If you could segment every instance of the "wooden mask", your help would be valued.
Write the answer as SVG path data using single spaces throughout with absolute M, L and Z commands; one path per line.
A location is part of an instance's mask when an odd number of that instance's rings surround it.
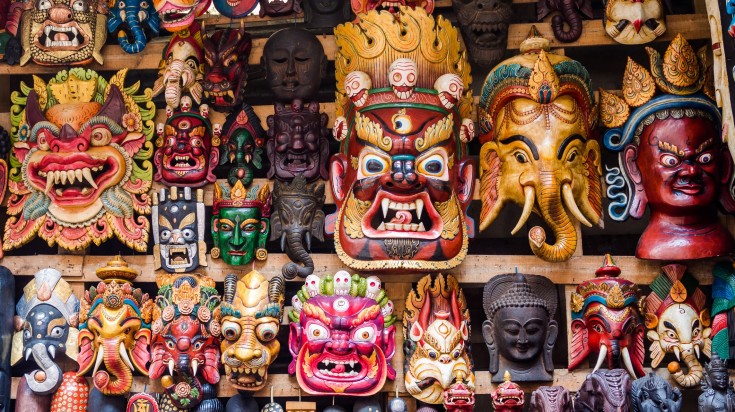
M 127 246 L 138 251 L 146 251 L 150 225 L 148 220 L 135 214 L 150 214 L 150 199 L 148 195 L 152 178 L 152 171 L 149 162 L 151 151 L 152 123 L 143 119 L 153 119 L 155 105 L 144 97 L 151 94 L 149 89 L 138 95 L 139 85 L 125 86 L 126 68 L 107 80 L 93 71 L 78 68 L 60 72 L 47 83 L 35 76 L 33 88 L 21 83 L 22 92 L 13 92 L 13 149 L 10 190 L 14 195 L 8 205 L 9 218 L 5 225 L 4 250 L 10 250 L 22 246 L 38 235 L 52 246 L 56 244 L 67 250 L 83 250 L 93 243 L 98 245 L 114 235 Z
M 620 222 L 630 217 L 638 219 L 644 216 L 646 206 L 650 206 L 650 220 L 638 243 L 635 256 L 643 259 L 676 260 L 699 259 L 725 255 L 735 250 L 735 241 L 716 216 L 718 206 L 729 212 L 735 211 L 735 200 L 731 192 L 732 160 L 721 139 L 721 116 L 712 96 L 707 95 L 705 67 L 701 51 L 699 57 L 681 35 L 677 35 L 662 57 L 655 49 L 647 48 L 650 59 L 651 72 L 629 58 L 623 80 L 623 97 L 601 90 L 600 115 L 605 128 L 604 143 L 608 149 L 619 152 L 617 164 L 609 168 L 607 175 L 610 217 Z
M 529 412 L 573 412 L 573 405 L 571 396 L 568 390 L 562 386 L 542 386 L 531 393 Z
M 302 103 L 308 103 L 316 98 L 322 79 L 326 76 L 327 60 L 323 46 L 316 36 L 307 30 L 295 28 L 290 28 L 278 31 L 270 36 L 263 48 L 263 55 L 261 59 L 261 64 L 264 68 L 266 81 L 271 91 L 275 96 L 277 101 L 283 104 L 292 104 L 293 100 L 298 100 Z
M 423 8 L 430 15 L 434 9 L 434 0 L 399 0 L 395 1 L 379 0 L 350 0 L 350 2 L 353 13 L 358 14 L 362 14 L 372 10 L 381 11 L 383 10 L 395 13 L 399 12 L 400 7 Z
M 464 295 L 456 279 L 452 275 L 444 274 L 424 276 L 408 295 L 403 316 L 404 350 L 405 355 L 404 368 L 404 381 L 407 391 L 418 400 L 431 404 L 443 404 L 447 393 L 455 385 L 462 384 L 470 393 L 475 391 L 475 376 L 473 370 L 473 362 L 469 351 L 470 337 L 469 312 Z M 466 406 L 471 410 L 472 404 Z
M 632 404 L 631 395 L 631 377 L 624 369 L 614 369 L 610 370 L 602 369 L 589 374 L 578 391 L 574 403 L 575 410 L 592 411 L 602 411 L 631 412 Z
M 107 23 L 107 28 L 110 33 L 116 36 L 118 43 L 126 53 L 137 53 L 143 50 L 147 43 L 146 29 L 152 38 L 158 36 L 160 27 L 160 19 L 153 5 L 152 0 L 115 0 L 112 5 Z
M 568 1 L 562 0 L 541 0 L 537 2 L 537 20 L 542 21 L 545 17 L 554 12 L 560 12 L 551 19 L 551 25 L 555 38 L 561 42 L 574 42 L 580 38 L 583 26 L 582 21 L 583 17 L 590 19 L 594 18 L 592 8 L 592 0 L 586 0 Z M 569 28 L 565 29 L 565 24 Z
M 193 25 L 198 26 L 198 23 L 195 22 L 195 18 L 200 16 L 206 12 L 210 5 L 212 0 L 146 0 L 152 1 L 154 6 L 160 17 L 161 27 L 169 32 L 176 33 L 185 31 Z
M 239 110 L 231 113 L 227 117 L 221 133 L 221 142 L 219 148 L 220 153 L 219 158 L 220 165 L 231 164 L 230 170 L 228 174 L 228 181 L 231 186 L 235 185 L 237 181 L 241 181 L 245 187 L 250 185 L 254 177 L 254 169 L 261 169 L 263 149 L 267 135 L 252 107 L 243 102 Z M 218 125 L 215 125 L 215 134 L 217 129 Z
M 19 35 L 23 52 L 19 65 L 25 65 L 31 60 L 38 65 L 59 66 L 73 66 L 89 64 L 94 60 L 102 66 L 103 58 L 100 51 L 106 40 L 107 34 L 107 2 L 95 0 L 40 0 L 36 2 L 29 2 L 29 7 L 22 14 Z
M 303 2 L 304 14 L 304 20 L 306 28 L 312 29 L 323 28 L 332 29 L 336 26 L 350 19 L 351 13 L 350 5 L 347 1 L 339 0 L 307 0 Z
M 530 230 L 528 236 L 531 249 L 535 255 L 547 261 L 556 262 L 568 260 L 577 248 L 577 235 L 574 219 L 587 226 L 602 225 L 601 184 L 601 158 L 599 145 L 595 139 L 596 110 L 588 73 L 580 63 L 563 56 L 550 53 L 548 40 L 540 37 L 534 26 L 521 47 L 521 54 L 504 61 L 490 72 L 482 88 L 478 117 L 481 133 L 480 169 L 481 181 L 480 195 L 482 200 L 480 230 L 485 230 L 496 220 L 506 203 L 512 202 L 523 208 L 519 221 L 510 233 L 514 234 L 524 228 L 532 210 L 540 215 L 554 233 L 555 244 L 546 244 L 546 233 L 542 227 L 536 226 Z
M 259 15 L 261 18 L 266 16 L 270 17 L 274 17 L 299 13 L 303 12 L 301 6 L 302 0 L 258 0 L 260 7 Z
M 603 22 L 607 34 L 619 43 L 631 45 L 642 44 L 652 42 L 666 31 L 663 4 L 662 0 L 645 0 L 641 1 L 619 0 L 603 0 L 605 11 Z
M 0 265 L 0 311 L 5 314 L 0 322 L 0 412 L 11 412 L 11 383 L 12 379 L 11 366 L 11 358 L 12 338 L 14 330 L 14 317 L 9 315 L 14 312 L 15 276 L 6 268 Z
M 470 60 L 480 66 L 490 68 L 496 65 L 502 58 L 507 48 L 508 30 L 512 15 L 511 0 L 463 0 L 452 0 L 452 8 L 456 14 L 458 23 L 468 50 Z
M 724 360 L 735 359 L 735 343 L 730 339 L 730 335 L 735 328 L 734 320 L 732 316 L 733 310 L 735 306 L 735 270 L 731 262 L 720 262 L 715 265 L 713 269 L 712 300 L 712 347 L 712 352 L 717 354 L 719 358 Z
M 258 0 L 213 0 L 214 7 L 223 16 L 235 19 L 245 17 L 251 13 L 258 4 Z
M 525 399 L 524 393 L 518 384 L 511 381 L 511 375 L 508 371 L 504 371 L 503 381 L 491 395 L 494 410 L 498 412 L 522 412 L 524 407 Z
M 204 99 L 217 110 L 229 112 L 242 104 L 244 94 L 243 90 L 247 82 L 248 58 L 250 54 L 252 43 L 251 37 L 243 28 L 239 29 L 230 28 L 218 30 L 211 34 L 203 37 L 203 41 L 205 57 L 205 73 L 203 85 Z
M 198 104 L 202 101 L 202 81 L 204 77 L 204 58 L 200 24 L 196 22 L 188 28 L 178 32 L 172 36 L 168 46 L 164 49 L 162 59 L 159 65 L 159 76 L 153 86 L 153 97 L 164 92 L 164 99 L 167 105 L 167 111 L 173 112 L 184 104 L 184 98 L 186 93 L 190 94 L 192 99 Z M 189 99 L 188 108 L 182 107 L 182 110 L 188 111 L 192 107 Z
M 660 412 L 681 412 L 683 401 L 681 391 L 677 388 L 672 388 L 670 384 L 660 376 L 651 371 L 647 376 L 635 380 L 632 384 L 631 394 L 633 405 L 633 411 Z
M 370 396 L 380 391 L 387 379 L 395 380 L 395 371 L 390 364 L 395 351 L 395 325 L 396 317 L 393 313 L 393 305 L 382 288 L 380 279 L 374 276 L 366 278 L 340 271 L 335 274 L 321 277 L 312 274 L 307 277 L 303 286 L 292 299 L 293 310 L 289 314 L 290 324 L 289 347 L 293 359 L 289 366 L 289 374 L 295 374 L 301 388 L 313 395 Z
M 336 251 L 343 263 L 355 269 L 374 270 L 398 269 L 427 271 L 457 267 L 464 258 L 474 224 L 465 213 L 472 197 L 475 175 L 475 165 L 467 155 L 467 144 L 474 135 L 474 125 L 471 119 L 471 96 L 469 67 L 458 30 L 442 17 L 435 19 L 423 9 L 401 8 L 398 15 L 374 11 L 361 15 L 359 24 L 347 23 L 336 28 L 335 35 L 340 48 L 336 59 L 337 85 L 335 136 L 341 143 L 340 152 L 332 157 L 330 168 L 331 185 L 337 208 L 336 217 L 329 220 L 327 233 L 334 233 Z M 415 34 L 412 42 L 402 42 L 403 31 Z
M 159 193 L 153 193 L 153 204 L 152 217 L 154 244 L 153 252 L 155 269 L 161 268 L 170 273 L 190 272 L 201 266 L 207 266 L 206 255 L 205 230 L 206 218 L 202 189 L 197 189 L 193 197 L 191 188 L 185 186 L 181 191 L 176 186 L 169 189 L 161 189 Z
M 572 315 L 569 370 L 577 369 L 586 357 L 593 353 L 598 353 L 593 371 L 597 371 L 605 362 L 609 368 L 624 367 L 632 377 L 644 376 L 643 363 L 645 349 L 643 339 L 644 329 L 638 309 L 638 288 L 634 283 L 618 277 L 621 271 L 613 262 L 611 256 L 607 254 L 602 266 L 595 272 L 596 277 L 581 283 L 571 295 L 570 304 Z

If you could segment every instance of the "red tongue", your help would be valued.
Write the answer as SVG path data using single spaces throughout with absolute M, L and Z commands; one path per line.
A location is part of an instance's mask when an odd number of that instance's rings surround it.
M 410 223 L 412 219 L 412 214 L 408 211 L 397 211 L 395 216 L 391 221 L 391 223 Z
M 68 41 L 69 39 L 68 35 L 65 33 L 57 33 L 54 37 L 54 41 Z
M 345 371 L 345 367 L 343 364 L 339 364 L 332 368 L 331 372 L 336 373 L 342 373 Z

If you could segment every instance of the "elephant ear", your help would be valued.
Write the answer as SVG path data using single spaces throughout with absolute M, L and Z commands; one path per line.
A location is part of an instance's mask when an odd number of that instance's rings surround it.
M 489 320 L 485 320 L 482 325 L 482 329 L 483 337 L 488 348 L 489 354 L 489 372 L 494 375 L 498 373 L 499 367 L 499 363 L 498 350 L 497 345 L 494 339 L 493 329 L 493 322 Z
M 311 232 L 313 236 L 323 243 L 324 240 L 324 227 L 325 215 L 322 210 L 316 210 L 311 224 Z
M 94 349 L 92 343 L 94 340 L 93 334 L 88 329 L 80 330 L 78 337 L 79 347 L 79 353 L 77 357 L 77 361 L 79 365 L 77 375 L 82 376 L 92 368 L 95 357 Z
M 480 156 L 480 194 L 482 205 L 480 219 L 480 231 L 485 230 L 496 219 L 502 208 L 504 202 L 499 191 L 499 182 L 501 162 L 497 152 L 497 143 L 491 141 L 484 144 L 481 149 Z
M 584 164 L 586 180 L 585 195 L 583 199 L 580 199 L 580 209 L 588 220 L 594 224 L 603 225 L 602 202 L 602 193 L 601 178 L 602 174 L 601 165 L 601 156 L 599 144 L 594 140 L 590 140 L 586 142 L 585 151 L 585 160 Z
M 152 360 L 149 369 L 149 377 L 153 379 L 159 378 L 164 374 L 166 370 L 166 366 L 163 361 L 163 357 L 166 352 L 164 343 L 154 343 L 151 347 L 151 354 Z
M 276 208 L 271 215 L 270 220 L 270 235 L 269 240 L 272 241 L 277 240 L 281 235 L 282 231 L 282 227 L 280 215 L 279 211 Z
M 141 372 L 146 375 L 148 375 L 148 370 L 146 366 L 150 359 L 150 354 L 148 350 L 148 347 L 151 340 L 151 329 L 141 329 L 134 335 L 135 345 L 131 351 L 131 359 L 135 367 Z
M 643 368 L 643 364 L 645 355 L 645 350 L 644 341 L 645 329 L 643 325 L 640 323 L 634 332 L 634 342 L 633 351 L 630 353 L 631 361 L 632 362 L 634 371 L 637 377 L 645 376 L 645 372 Z
M 578 319 L 573 321 L 571 325 L 572 337 L 570 347 L 570 360 L 568 370 L 575 370 L 589 354 L 590 350 L 588 343 L 588 333 L 585 322 L 582 320 Z
M 654 342 L 650 345 L 651 365 L 654 368 L 656 368 L 664 358 L 665 354 L 662 350 L 657 332 L 653 330 L 648 330 L 648 338 Z

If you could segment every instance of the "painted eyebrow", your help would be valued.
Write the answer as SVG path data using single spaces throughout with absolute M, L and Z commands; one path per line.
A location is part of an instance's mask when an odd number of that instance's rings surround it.
M 538 160 L 539 158 L 538 150 L 535 144 L 529 139 L 525 136 L 521 135 L 514 135 L 501 140 L 500 139 L 500 143 L 505 144 L 510 144 L 517 141 L 521 141 L 526 144 L 531 151 L 534 160 Z
M 561 159 L 562 156 L 567 146 L 576 140 L 584 141 L 584 138 L 579 134 L 575 134 L 566 138 L 559 147 L 557 153 L 557 159 Z
M 712 146 L 714 145 L 714 139 L 708 139 L 708 140 L 704 142 L 696 149 L 695 154 L 699 154 L 704 151 L 708 149 Z
M 664 326 L 675 331 L 677 330 L 675 326 L 669 322 L 668 321 L 664 321 Z

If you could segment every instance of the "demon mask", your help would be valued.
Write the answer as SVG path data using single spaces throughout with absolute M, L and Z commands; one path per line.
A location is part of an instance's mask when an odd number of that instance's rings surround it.
M 540 37 L 534 26 L 528 38 L 521 44 L 521 54 L 504 61 L 490 72 L 482 88 L 478 118 L 480 125 L 482 146 L 480 156 L 482 206 L 480 227 L 483 231 L 496 220 L 506 203 L 514 203 L 523 208 L 519 221 L 510 233 L 514 234 L 523 228 L 532 211 L 540 215 L 554 233 L 555 244 L 546 244 L 546 233 L 541 226 L 532 227 L 528 235 L 530 247 L 534 254 L 547 261 L 557 262 L 569 259 L 577 248 L 577 234 L 573 218 L 587 226 L 602 225 L 600 148 L 593 134 L 597 116 L 588 73 L 581 64 L 566 57 L 550 53 L 548 40 Z
M 29 2 L 30 6 L 22 13 L 19 37 L 23 51 L 19 64 L 24 65 L 30 61 L 42 65 L 58 65 L 63 66 L 88 64 L 94 60 L 102 66 L 103 58 L 100 51 L 106 40 L 107 34 L 107 2 L 94 0 L 38 0 Z
M 199 24 L 194 22 L 195 18 L 201 16 L 210 6 L 212 0 L 151 0 L 160 17 L 162 27 L 168 31 L 178 33 L 186 30 L 193 26 Z
M 502 59 L 507 46 L 508 30 L 512 15 L 511 0 L 452 0 L 452 7 L 457 16 L 457 20 L 469 52 L 469 56 L 472 61 L 480 66 L 490 68 L 494 66 Z
M 569 391 L 562 386 L 542 386 L 532 392 L 530 402 L 529 412 L 573 412 L 573 403 Z
M 224 300 L 221 307 L 222 329 L 221 358 L 229 383 L 238 390 L 257 391 L 265 386 L 267 378 L 267 368 L 276 358 L 280 349 L 280 344 L 277 338 L 283 313 L 285 281 L 277 276 L 268 281 L 258 271 L 252 271 L 239 280 L 236 275 L 230 274 L 225 277 L 225 287 Z
M 666 31 L 662 0 L 604 0 L 605 6 L 605 11 L 603 22 L 607 34 L 619 43 L 632 45 L 650 43 Z
M 115 0 L 110 10 L 110 16 L 107 22 L 108 31 L 113 34 L 117 33 L 117 40 L 122 49 L 127 53 L 137 53 L 143 50 L 147 44 L 146 29 L 149 31 L 152 37 L 158 36 L 160 27 L 160 19 L 153 6 L 152 0 Z
M 683 400 L 680 390 L 677 388 L 672 389 L 671 385 L 661 377 L 654 373 L 650 373 L 646 376 L 636 380 L 632 383 L 631 395 L 633 404 L 633 411 L 640 412 L 681 412 Z
M 164 123 L 158 125 L 158 138 L 156 142 L 157 149 L 154 155 L 154 161 L 156 168 L 155 180 L 169 186 L 176 185 L 196 188 L 217 181 L 213 171 L 219 162 L 219 155 L 220 135 L 214 132 L 208 116 L 208 106 L 202 104 L 199 113 L 182 110 L 188 106 L 184 99 L 181 111 L 174 112 Z
M 214 8 L 223 16 L 235 19 L 245 17 L 253 11 L 258 4 L 258 0 L 213 0 Z
M 434 0 L 396 0 L 392 1 L 384 0 L 350 0 L 352 11 L 356 14 L 366 13 L 371 10 L 384 10 L 397 13 L 400 7 L 423 8 L 430 15 L 434 9 Z
M 265 246 L 269 233 L 269 220 L 271 208 L 271 201 L 270 190 L 267 184 L 246 189 L 239 180 L 232 188 L 218 182 L 215 185 L 212 224 L 212 234 L 214 246 L 211 252 L 211 257 L 216 259 L 221 257 L 226 264 L 233 265 L 244 265 L 250 263 L 254 258 L 261 261 L 267 259 L 267 253 Z
M 278 101 L 284 104 L 290 104 L 295 99 L 305 102 L 313 100 L 317 95 L 322 78 L 326 76 L 327 60 L 323 46 L 316 36 L 308 31 L 303 29 L 290 28 L 281 30 L 270 36 L 263 49 L 261 64 L 265 69 L 266 82 Z
M 95 388 L 104 395 L 122 395 L 128 393 L 132 386 L 134 369 L 147 375 L 146 363 L 150 360 L 148 348 L 151 338 L 150 326 L 151 314 L 154 304 L 140 289 L 133 289 L 131 282 L 138 276 L 138 271 L 128 267 L 126 262 L 119 255 L 104 267 L 97 269 L 96 274 L 103 281 L 87 290 L 81 305 L 79 334 L 78 377 L 92 370 Z M 99 368 L 103 366 L 106 371 Z
M 305 26 L 310 29 L 326 28 L 331 29 L 340 24 L 350 19 L 351 15 L 351 11 L 350 6 L 347 1 L 339 0 L 306 0 L 303 5 L 304 11 L 304 18 Z
M 292 261 L 283 266 L 282 273 L 286 279 L 292 279 L 296 276 L 305 277 L 313 273 L 315 264 L 309 254 L 312 235 L 320 241 L 324 241 L 324 220 L 325 216 L 322 210 L 325 198 L 325 188 L 323 183 L 308 184 L 303 176 L 299 175 L 290 183 L 276 181 L 274 186 L 273 199 L 273 211 L 270 223 L 270 240 L 276 240 L 280 238 L 281 248 Z
M 180 189 L 175 186 L 168 189 L 161 189 L 159 193 L 153 193 L 153 205 L 152 218 L 154 242 L 154 265 L 156 269 L 161 268 L 167 272 L 191 272 L 199 266 L 207 266 L 206 255 L 205 230 L 206 217 L 202 190 L 198 188 L 192 197 L 191 188 L 187 187 Z
M 13 345 L 11 363 L 16 364 L 23 358 L 27 360 L 32 356 L 35 363 L 39 368 L 25 375 L 27 384 L 31 391 L 38 395 L 48 395 L 57 391 L 62 381 L 62 369 L 56 362 L 62 358 L 56 356 L 66 354 L 70 359 L 77 360 L 78 348 L 77 344 L 79 312 L 79 301 L 73 294 L 70 285 L 61 278 L 61 273 L 55 269 L 47 268 L 36 273 L 33 280 L 24 288 L 23 295 L 17 305 L 15 322 L 17 330 L 13 338 Z
M 161 378 L 165 391 L 160 403 L 165 410 L 172 406 L 181 409 L 195 409 L 203 399 L 204 392 L 202 386 L 208 384 L 214 385 L 219 382 L 220 340 L 219 306 L 220 299 L 213 280 L 205 275 L 193 274 L 159 275 L 157 282 L 159 288 L 153 315 L 154 321 L 151 326 L 153 337 L 150 351 L 152 356 L 149 375 L 153 379 Z
M 390 364 L 395 351 L 395 333 L 393 305 L 382 288 L 380 280 L 374 276 L 366 278 L 340 271 L 333 276 L 327 275 L 322 278 L 312 274 L 306 278 L 305 283 L 292 300 L 293 309 L 289 314 L 290 324 L 289 347 L 293 359 L 289 366 L 289 373 L 296 376 L 300 386 L 310 394 L 327 395 L 370 396 L 380 391 L 387 379 L 395 380 L 395 371 Z
M 589 374 L 576 395 L 574 404 L 575 410 L 585 411 L 606 412 L 630 412 L 632 407 L 631 392 L 631 377 L 625 370 L 619 369 L 610 370 L 602 369 Z
M 285 106 L 279 103 L 275 104 L 275 114 L 267 117 L 267 124 L 269 129 L 266 151 L 271 166 L 268 172 L 268 178 L 274 178 L 284 181 L 290 181 L 296 176 L 303 176 L 309 181 L 328 178 L 327 165 L 329 154 L 329 143 L 327 137 L 329 133 L 327 128 L 328 116 L 324 113 L 319 113 L 319 103 L 313 102 L 304 106 L 295 101 L 293 105 Z
M 228 115 L 222 128 L 219 161 L 221 165 L 230 164 L 232 165 L 228 174 L 228 183 L 233 187 L 238 180 L 245 186 L 251 185 L 254 176 L 254 169 L 262 169 L 262 149 L 265 144 L 266 134 L 261 125 L 260 120 L 250 106 L 244 103 L 239 110 Z
M 248 57 L 251 49 L 252 43 L 250 35 L 242 29 L 230 28 L 216 31 L 210 35 L 204 36 L 203 40 L 205 57 L 205 75 L 203 84 L 204 98 L 216 109 L 222 111 L 229 111 L 241 105 L 243 98 L 243 90 L 247 82 Z
M 698 412 L 711 412 L 732 411 L 735 407 L 735 392 L 732 381 L 729 381 L 729 375 L 726 361 L 720 359 L 716 352 L 713 352 L 711 361 L 706 365 L 704 379 L 702 382 L 702 393 L 699 397 L 698 402 Z
M 713 269 L 712 300 L 712 308 L 711 312 L 713 317 L 712 324 L 712 352 L 718 354 L 720 358 L 726 360 L 731 359 L 735 359 L 735 343 L 730 337 L 735 329 L 735 269 L 731 262 L 722 262 L 715 265 Z
M 483 333 L 490 355 L 490 371 L 493 382 L 503 382 L 502 371 L 509 371 L 516 381 L 551 381 L 554 369 L 552 353 L 558 334 L 558 327 L 555 316 L 558 303 L 556 289 L 553 283 L 543 277 L 535 275 L 506 274 L 493 277 L 485 286 L 483 300 L 487 320 L 483 324 Z
M 114 235 L 127 246 L 138 251 L 146 251 L 150 224 L 145 217 L 135 217 L 134 213 L 150 214 L 150 199 L 147 194 L 151 185 L 152 172 L 149 162 L 153 129 L 152 123 L 143 121 L 154 117 L 155 105 L 144 97 L 151 94 L 147 89 L 143 95 L 135 95 L 140 85 L 125 86 L 126 68 L 107 81 L 93 71 L 79 68 L 61 72 L 47 83 L 35 76 L 33 89 L 22 83 L 22 92 L 13 92 L 13 151 L 10 189 L 13 194 L 8 204 L 9 219 L 6 223 L 3 249 L 8 250 L 20 247 L 37 235 L 53 246 L 56 242 L 64 249 L 83 250 L 92 243 L 99 245 Z
M 200 103 L 202 95 L 202 81 L 204 77 L 204 58 L 200 27 L 198 23 L 194 23 L 190 28 L 180 31 L 173 35 L 167 47 L 164 49 L 162 59 L 159 65 L 159 76 L 153 86 L 153 97 L 164 91 L 164 99 L 167 105 L 167 110 L 173 111 L 177 109 L 182 102 L 185 93 L 189 93 L 196 103 Z
M 662 268 L 663 273 L 651 284 L 652 293 L 647 297 L 641 310 L 645 315 L 645 323 L 648 338 L 652 343 L 650 347 L 653 368 L 657 367 L 667 353 L 675 354 L 678 362 L 669 362 L 668 369 L 677 383 L 685 388 L 698 387 L 703 374 L 703 369 L 699 359 L 703 354 L 709 358 L 711 351 L 710 309 L 705 307 L 706 295 L 699 289 L 697 280 L 686 271 L 686 266 L 671 263 Z M 687 370 L 687 374 L 682 369 L 682 364 Z
M 472 361 L 468 348 L 470 335 L 469 312 L 464 295 L 456 279 L 450 275 L 439 274 L 435 276 L 427 275 L 421 279 L 415 289 L 410 292 L 406 300 L 403 319 L 404 347 L 405 358 L 404 365 L 404 378 L 407 391 L 420 401 L 432 404 L 442 404 L 445 399 L 445 392 L 458 383 L 464 384 L 469 392 L 475 392 L 475 378 Z
M 634 283 L 617 277 L 621 271 L 607 254 L 602 265 L 595 273 L 596 277 L 581 283 L 572 294 L 570 304 L 572 315 L 569 371 L 576 369 L 589 354 L 597 351 L 598 355 L 593 371 L 599 370 L 605 360 L 609 368 L 624 366 L 632 377 L 643 376 L 644 341 L 643 343 L 644 328 L 637 308 L 638 288 Z
M 491 395 L 494 410 L 500 412 L 522 412 L 525 399 L 523 390 L 515 383 L 511 381 L 511 375 L 508 371 L 504 371 L 503 381 Z
M 340 152 L 332 157 L 330 174 L 332 190 L 338 209 L 327 228 L 328 233 L 334 232 L 336 251 L 341 260 L 350 267 L 371 270 L 401 269 L 432 270 L 452 268 L 460 264 L 465 257 L 473 223 L 465 213 L 472 196 L 475 174 L 474 164 L 467 156 L 466 143 L 474 136 L 474 125 L 470 119 L 472 103 L 469 67 L 458 31 L 443 17 L 434 18 L 423 9 L 401 8 L 398 15 L 374 11 L 361 15 L 359 23 L 338 26 L 334 31 L 340 48 L 336 59 L 337 85 L 335 136 L 342 142 Z M 416 33 L 411 42 L 404 42 L 403 32 Z
M 259 15 L 261 18 L 267 16 L 274 17 L 292 14 L 301 13 L 302 9 L 301 4 L 303 0 L 258 0 L 260 6 Z
M 716 211 L 718 204 L 726 211 L 735 211 L 735 202 L 729 189 L 732 172 L 731 158 L 721 140 L 721 122 L 720 113 L 713 99 L 702 93 L 706 73 L 703 61 L 681 35 L 676 35 L 663 57 L 651 48 L 647 48 L 651 64 L 650 72 L 629 58 L 623 81 L 623 98 L 601 90 L 601 120 L 608 129 L 604 137 L 605 147 L 619 152 L 617 165 L 609 169 L 606 179 L 608 183 L 609 213 L 614 220 L 643 217 L 647 204 L 651 213 L 650 220 L 638 243 L 636 256 L 643 259 L 670 260 L 700 259 L 728 254 L 735 248 L 733 237 L 720 223 Z

